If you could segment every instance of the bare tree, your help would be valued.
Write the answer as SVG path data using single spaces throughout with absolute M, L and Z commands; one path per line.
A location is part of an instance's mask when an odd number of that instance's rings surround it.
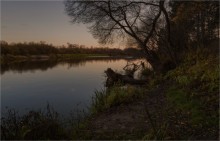
M 170 28 L 168 15 L 164 6 L 164 0 L 159 1 L 151 0 L 148 1 L 144 0 L 130 0 L 122 1 L 104 0 L 96 1 L 92 0 L 88 1 L 78 1 L 66 0 L 65 3 L 65 8 L 66 12 L 70 17 L 73 23 L 86 23 L 91 25 L 90 30 L 95 38 L 99 39 L 100 43 L 113 43 L 114 39 L 123 38 L 130 36 L 144 52 L 146 54 L 146 58 L 151 65 L 156 71 L 160 67 L 161 63 L 154 47 L 153 46 L 154 42 L 153 43 L 152 37 L 156 35 L 158 29 L 156 28 L 159 26 L 159 22 L 162 17 L 161 15 L 164 14 L 166 25 L 168 32 L 168 41 L 171 43 L 169 34 Z M 170 53 L 170 58 L 174 57 L 172 53 Z M 170 47 L 168 51 L 172 52 Z

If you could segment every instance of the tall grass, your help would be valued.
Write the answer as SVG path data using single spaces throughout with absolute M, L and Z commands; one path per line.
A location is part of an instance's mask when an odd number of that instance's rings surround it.
M 123 104 L 128 104 L 143 97 L 144 93 L 144 89 L 142 88 L 137 87 L 133 86 L 129 86 L 123 87 L 119 85 L 113 87 L 98 91 L 96 89 L 95 94 L 95 95 L 96 96 L 92 97 L 92 102 L 91 109 L 92 113 L 95 113 L 100 112 L 106 109 Z
M 66 129 L 65 129 L 63 125 L 63 121 L 60 120 L 58 113 L 54 111 L 52 107 L 48 104 L 45 111 L 40 110 L 36 111 L 30 111 L 24 115 L 20 116 L 16 110 L 12 109 L 8 109 L 6 114 L 5 117 L 1 117 L 1 139 L 6 140 L 24 140 L 29 139 L 27 140 L 32 140 L 39 139 L 37 140 L 54 139 L 52 140 L 61 139 L 69 139 L 68 133 Z

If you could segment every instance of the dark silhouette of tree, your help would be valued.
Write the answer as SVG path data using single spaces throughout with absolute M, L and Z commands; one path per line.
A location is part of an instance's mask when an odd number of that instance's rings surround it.
M 190 44 L 194 42 L 197 46 L 205 46 L 210 43 L 210 41 L 214 40 L 218 38 L 219 38 L 219 1 L 180 1 L 170 0 L 169 4 L 171 8 L 170 15 L 172 23 L 172 39 L 179 48 L 178 50 L 189 48 Z
M 120 1 L 102 0 L 98 1 L 78 1 L 67 0 L 65 3 L 65 9 L 70 18 L 73 23 L 90 23 L 90 30 L 94 37 L 98 39 L 100 43 L 112 43 L 116 39 L 120 38 L 131 37 L 136 43 L 144 52 L 147 60 L 152 65 L 153 69 L 158 70 L 161 65 L 161 62 L 158 55 L 156 50 L 152 46 L 152 37 L 156 36 L 160 26 L 166 24 L 167 40 L 169 44 L 168 48 L 169 52 L 168 56 L 174 61 L 176 60 L 174 53 L 172 50 L 173 45 L 171 41 L 170 32 L 170 24 L 168 14 L 164 6 L 164 0 L 156 1 L 148 1 L 142 0 L 136 1 L 132 0 Z M 162 23 L 160 22 L 163 17 L 165 22 Z

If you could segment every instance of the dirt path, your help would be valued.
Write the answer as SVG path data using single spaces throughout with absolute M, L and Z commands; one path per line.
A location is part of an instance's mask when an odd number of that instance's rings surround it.
M 149 113 L 151 119 L 161 119 L 161 123 L 163 121 L 163 117 L 160 116 L 162 116 L 164 111 L 163 111 L 165 103 L 165 98 L 163 93 L 163 89 L 162 87 L 150 93 L 146 92 L 146 96 L 144 98 L 129 104 L 117 106 L 118 107 L 113 107 L 95 116 L 89 121 L 88 125 L 88 130 L 91 134 L 90 138 L 95 139 L 142 139 L 146 133 L 151 132 L 152 128 L 152 122 L 155 122 L 154 121 L 150 121 L 149 117 Z M 154 127 L 158 124 L 154 123 Z

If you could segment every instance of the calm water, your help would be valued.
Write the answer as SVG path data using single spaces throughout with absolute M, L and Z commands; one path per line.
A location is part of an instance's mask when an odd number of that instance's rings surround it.
M 74 111 L 76 109 L 82 110 L 91 104 L 91 100 L 95 90 L 99 90 L 104 88 L 105 77 L 104 72 L 108 67 L 112 68 L 119 71 L 125 66 L 128 60 L 120 59 L 110 60 L 105 59 L 101 59 L 95 60 L 92 59 L 88 60 L 79 60 L 64 62 L 44 61 L 28 62 L 16 63 L 8 65 L 3 65 L 1 68 L 1 110 L 4 115 L 5 107 L 12 108 L 16 109 L 21 114 L 26 112 L 30 110 L 37 110 L 41 108 L 45 108 L 48 102 L 58 113 L 64 115 L 69 114 L 70 111 Z

